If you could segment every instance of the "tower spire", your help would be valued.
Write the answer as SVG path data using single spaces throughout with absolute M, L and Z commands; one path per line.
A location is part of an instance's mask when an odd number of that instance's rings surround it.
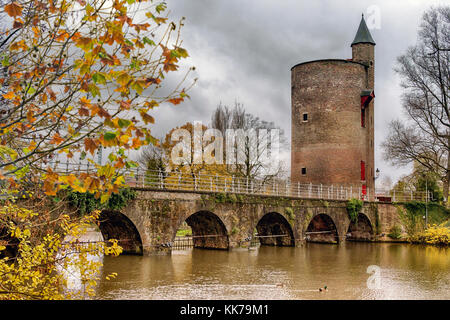
M 362 16 L 360 24 L 355 37 L 351 45 L 352 47 L 354 44 L 361 43 L 369 43 L 375 45 L 375 43 L 366 24 L 364 17 L 364 15 L 362 12 Z

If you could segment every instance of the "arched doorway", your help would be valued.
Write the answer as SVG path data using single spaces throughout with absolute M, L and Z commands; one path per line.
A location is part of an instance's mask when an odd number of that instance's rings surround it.
M 225 225 L 219 217 L 213 213 L 208 211 L 199 211 L 189 216 L 185 221 L 181 223 L 173 242 L 173 249 L 183 249 L 184 247 L 191 246 L 195 248 L 229 250 L 229 242 L 228 233 Z
M 280 214 L 276 212 L 272 212 L 264 215 L 259 221 L 256 226 L 256 235 L 254 235 L 254 238 L 259 239 L 260 244 L 264 246 L 295 246 L 295 240 L 293 232 L 291 227 L 288 221 Z
M 334 222 L 330 216 L 326 214 L 319 214 L 315 216 L 310 222 L 307 228 L 306 233 L 306 241 L 310 242 L 329 243 L 338 243 L 339 239 L 337 230 L 336 226 Z
M 346 241 L 372 241 L 373 230 L 372 225 L 369 219 L 365 214 L 359 213 L 356 221 L 352 221 L 349 226 L 346 236 Z
M 111 211 L 105 210 L 101 212 L 99 219 L 100 223 L 99 228 L 105 241 L 112 239 L 117 239 L 119 244 L 123 249 L 123 254 L 136 254 L 143 255 L 143 250 L 142 241 L 139 233 L 133 222 L 123 214 L 117 211 Z

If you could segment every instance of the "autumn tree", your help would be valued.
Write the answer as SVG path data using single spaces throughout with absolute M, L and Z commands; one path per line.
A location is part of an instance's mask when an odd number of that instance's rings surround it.
M 150 146 L 143 149 L 140 156 L 139 161 L 145 169 L 152 169 L 154 177 L 155 171 L 162 172 L 163 176 L 173 178 L 170 182 L 174 184 L 186 178 L 187 183 L 192 184 L 201 175 L 214 176 L 213 181 L 222 179 L 221 183 L 225 186 L 233 182 L 233 177 L 237 178 L 241 184 L 255 178 L 261 181 L 261 186 L 272 179 L 280 176 L 284 173 L 282 161 L 269 161 L 280 155 L 274 153 L 285 149 L 287 144 L 283 131 L 272 122 L 265 121 L 245 111 L 241 103 L 236 102 L 234 109 L 220 104 L 213 112 L 209 128 L 200 122 L 188 122 L 181 126 L 171 129 L 166 135 L 159 147 Z M 279 134 L 277 138 L 273 139 L 272 134 L 273 129 Z M 152 174 L 148 174 L 147 180 L 151 179 Z M 275 148 L 274 142 L 282 148 Z M 271 154 L 268 158 L 269 150 Z
M 395 120 L 390 123 L 389 135 L 383 144 L 385 158 L 395 165 L 404 165 L 415 162 L 435 175 L 442 181 L 444 198 L 448 199 L 450 176 L 450 111 L 448 106 L 450 79 L 449 71 L 450 55 L 450 7 L 445 6 L 429 9 L 423 16 L 416 45 L 409 48 L 406 53 L 398 58 L 395 71 L 400 75 L 404 92 L 402 96 L 402 105 L 406 115 L 405 121 Z
M 185 99 L 190 86 L 182 87 L 190 70 L 186 71 L 175 88 L 167 88 L 164 81 L 169 73 L 178 71 L 180 59 L 188 57 L 188 52 L 181 45 L 180 30 L 183 25 L 183 18 L 178 24 L 169 20 L 164 2 L 126 0 L 9 0 L 2 3 L 1 10 L 3 30 L 0 39 L 0 59 L 2 66 L 0 77 L 1 97 L 0 120 L 0 178 L 2 182 L 2 208 L 0 212 L 1 230 L 7 230 L 8 241 L 0 243 L 0 253 L 14 242 L 16 257 L 0 259 L 0 298 L 61 298 L 61 279 L 54 273 L 57 263 L 73 264 L 82 269 L 88 281 L 96 281 L 88 276 L 99 267 L 85 262 L 87 252 L 81 252 L 81 260 L 71 261 L 57 258 L 65 235 L 77 236 L 88 222 L 95 222 L 99 212 L 94 212 L 80 220 L 75 220 L 63 211 L 46 209 L 52 197 L 69 188 L 78 192 L 91 192 L 104 203 L 110 195 L 125 186 L 124 171 L 137 165 L 127 157 L 129 152 L 154 142 L 150 127 L 156 121 L 151 114 L 153 108 L 169 103 L 177 105 Z M 79 173 L 59 171 L 51 162 L 63 160 L 75 163 L 81 159 L 90 163 L 95 170 Z M 99 147 L 107 148 L 109 154 L 106 164 L 95 163 L 94 156 Z M 118 254 L 121 250 L 114 244 L 101 250 L 106 253 Z M 53 232 L 41 226 L 53 226 Z M 43 279 L 35 283 L 30 279 Z
M 403 176 L 394 186 L 393 190 L 400 193 L 406 189 L 421 192 L 428 192 L 429 199 L 433 201 L 441 202 L 443 198 L 442 184 L 438 175 L 427 168 L 418 162 L 414 162 L 413 167 L 413 171 L 409 174 Z
M 193 176 L 198 174 L 219 175 L 228 175 L 223 160 L 221 153 L 222 149 L 214 149 L 211 154 L 207 154 L 207 146 L 213 144 L 216 137 L 213 136 L 212 139 L 206 139 L 205 135 L 210 128 L 202 124 L 188 122 L 183 125 L 172 129 L 166 135 L 164 141 L 161 146 L 165 153 L 168 163 L 169 171 L 184 172 Z M 217 160 L 208 161 L 207 157 L 213 158 L 217 155 Z
M 178 188 L 180 183 L 185 188 L 199 189 L 206 188 L 210 190 L 212 185 L 225 191 L 225 185 L 231 183 L 232 179 L 226 165 L 223 161 L 223 143 L 221 133 L 200 123 L 194 123 L 188 122 L 183 125 L 171 129 L 157 145 L 146 146 L 142 149 L 138 159 L 141 168 L 146 170 L 145 177 L 146 184 L 158 184 L 164 181 L 166 188 Z

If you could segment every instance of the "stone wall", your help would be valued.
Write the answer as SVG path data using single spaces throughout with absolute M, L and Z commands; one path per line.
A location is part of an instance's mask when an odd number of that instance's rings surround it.
M 121 224 L 120 220 L 121 214 L 114 218 L 114 229 L 106 216 L 100 229 L 108 232 L 108 238 L 124 238 L 134 240 L 128 245 L 129 253 L 167 253 L 171 251 L 170 245 L 174 240 L 178 229 L 185 220 L 190 225 L 194 235 L 206 235 L 215 237 L 202 238 L 194 241 L 195 247 L 217 249 L 230 249 L 248 246 L 256 228 L 259 235 L 265 236 L 277 233 L 290 235 L 281 239 L 261 238 L 261 245 L 302 245 L 307 239 L 307 230 L 320 231 L 327 227 L 326 225 L 315 226 L 314 217 L 325 214 L 333 224 L 330 228 L 336 230 L 337 242 L 344 243 L 351 223 L 346 208 L 347 201 L 330 201 L 267 196 L 252 196 L 246 195 L 164 191 L 138 189 L 137 196 L 121 213 L 125 218 Z M 376 234 L 387 233 L 392 225 L 396 223 L 397 209 L 391 204 L 382 204 L 366 202 L 360 213 L 367 217 L 373 232 L 373 240 L 378 239 Z M 131 229 L 136 231 L 136 236 L 130 236 Z M 364 233 L 367 228 L 363 227 Z
M 367 156 L 367 128 L 361 127 L 361 91 L 367 89 L 367 68 L 363 64 L 345 60 L 321 60 L 301 64 L 292 68 L 292 123 L 291 178 L 293 182 L 320 184 L 361 184 L 361 161 L 365 161 L 367 166 L 373 163 Z M 308 113 L 308 121 L 303 121 L 303 113 Z M 306 174 L 302 174 L 301 168 L 306 168 Z

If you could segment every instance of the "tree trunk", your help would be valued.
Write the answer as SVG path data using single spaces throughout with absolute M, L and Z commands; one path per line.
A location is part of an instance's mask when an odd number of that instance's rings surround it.
M 446 176 L 443 182 L 443 192 L 444 202 L 447 208 L 449 206 L 448 195 L 449 191 L 450 173 L 450 149 L 449 152 L 447 154 L 447 163 Z

